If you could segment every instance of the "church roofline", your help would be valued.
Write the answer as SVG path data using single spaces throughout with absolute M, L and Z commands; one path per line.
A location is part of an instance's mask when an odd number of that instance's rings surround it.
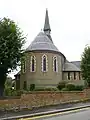
M 48 50 L 28 50 L 30 51 L 25 51 L 26 53 L 29 52 L 38 52 L 43 53 L 44 52 L 53 53 L 57 54 L 56 53 L 63 56 L 65 59 L 66 61 L 66 58 L 64 54 L 58 51 Z
M 47 31 L 51 31 L 50 25 L 49 22 L 48 10 L 46 9 L 45 21 L 44 25 L 44 29 L 42 30 Z

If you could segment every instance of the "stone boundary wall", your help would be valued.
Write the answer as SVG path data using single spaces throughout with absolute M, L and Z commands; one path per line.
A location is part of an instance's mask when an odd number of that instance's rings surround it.
M 0 109 L 5 108 L 11 109 L 12 107 L 12 109 L 15 108 L 22 108 L 29 107 L 27 108 L 38 107 L 42 106 L 51 105 L 60 104 L 64 102 L 64 103 L 67 102 L 71 102 L 75 101 L 84 100 L 88 98 L 90 98 L 90 89 L 86 90 L 85 90 L 81 92 L 59 92 L 55 91 L 53 92 L 49 91 L 48 93 L 48 91 L 36 92 L 32 92 L 28 94 L 22 94 L 20 98 L 12 99 L 6 99 L 0 100 Z

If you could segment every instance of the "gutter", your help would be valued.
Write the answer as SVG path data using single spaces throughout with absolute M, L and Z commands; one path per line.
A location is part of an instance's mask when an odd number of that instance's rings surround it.
M 1 120 L 13 120 L 26 118 L 33 117 L 41 116 L 46 115 L 53 114 L 61 112 L 61 113 L 69 111 L 82 109 L 86 108 L 90 108 L 90 105 L 83 105 L 85 106 L 74 107 L 63 109 L 55 110 L 44 112 L 36 113 L 23 115 L 17 116 L 8 117 L 4 118 L 1 118 Z

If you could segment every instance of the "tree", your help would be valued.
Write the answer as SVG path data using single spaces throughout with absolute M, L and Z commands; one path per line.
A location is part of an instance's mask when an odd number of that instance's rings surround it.
M 3 94 L 4 88 L 6 86 L 4 86 L 6 79 L 8 73 L 12 70 L 16 69 L 19 64 L 20 64 L 19 62 L 21 58 L 21 57 L 23 54 L 23 50 L 22 48 L 25 42 L 25 38 L 27 37 L 24 37 L 23 33 L 18 26 L 19 25 L 16 25 L 14 21 L 9 19 L 10 18 L 2 18 L 4 19 L 0 20 L 0 96 L 4 95 Z
M 5 88 L 11 88 L 12 86 L 12 81 L 13 81 L 11 77 L 7 77 L 5 83 Z
M 15 90 L 16 92 L 15 86 L 15 82 L 11 77 L 7 77 L 6 81 L 5 82 L 4 95 L 7 96 L 12 96 L 12 93 L 13 95 Z M 15 89 L 12 89 L 13 88 Z
M 90 87 L 90 47 L 88 45 L 87 48 L 86 46 L 82 55 L 81 64 L 81 66 L 82 78 L 87 82 L 89 87 Z

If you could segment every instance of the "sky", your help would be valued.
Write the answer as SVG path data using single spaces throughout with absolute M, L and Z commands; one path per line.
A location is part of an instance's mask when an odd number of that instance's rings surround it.
M 44 26 L 45 16 L 46 8 L 48 9 L 49 19 L 51 30 L 51 34 L 54 44 L 56 45 L 60 52 L 61 52 L 66 56 L 67 60 L 72 61 L 76 61 L 81 60 L 81 56 L 86 44 L 90 44 L 90 0 L 0 0 L 0 18 L 7 17 L 8 17 L 16 22 L 18 25 L 23 31 L 25 35 L 27 35 L 26 43 L 24 47 L 27 48 L 28 46 L 34 39 Z

